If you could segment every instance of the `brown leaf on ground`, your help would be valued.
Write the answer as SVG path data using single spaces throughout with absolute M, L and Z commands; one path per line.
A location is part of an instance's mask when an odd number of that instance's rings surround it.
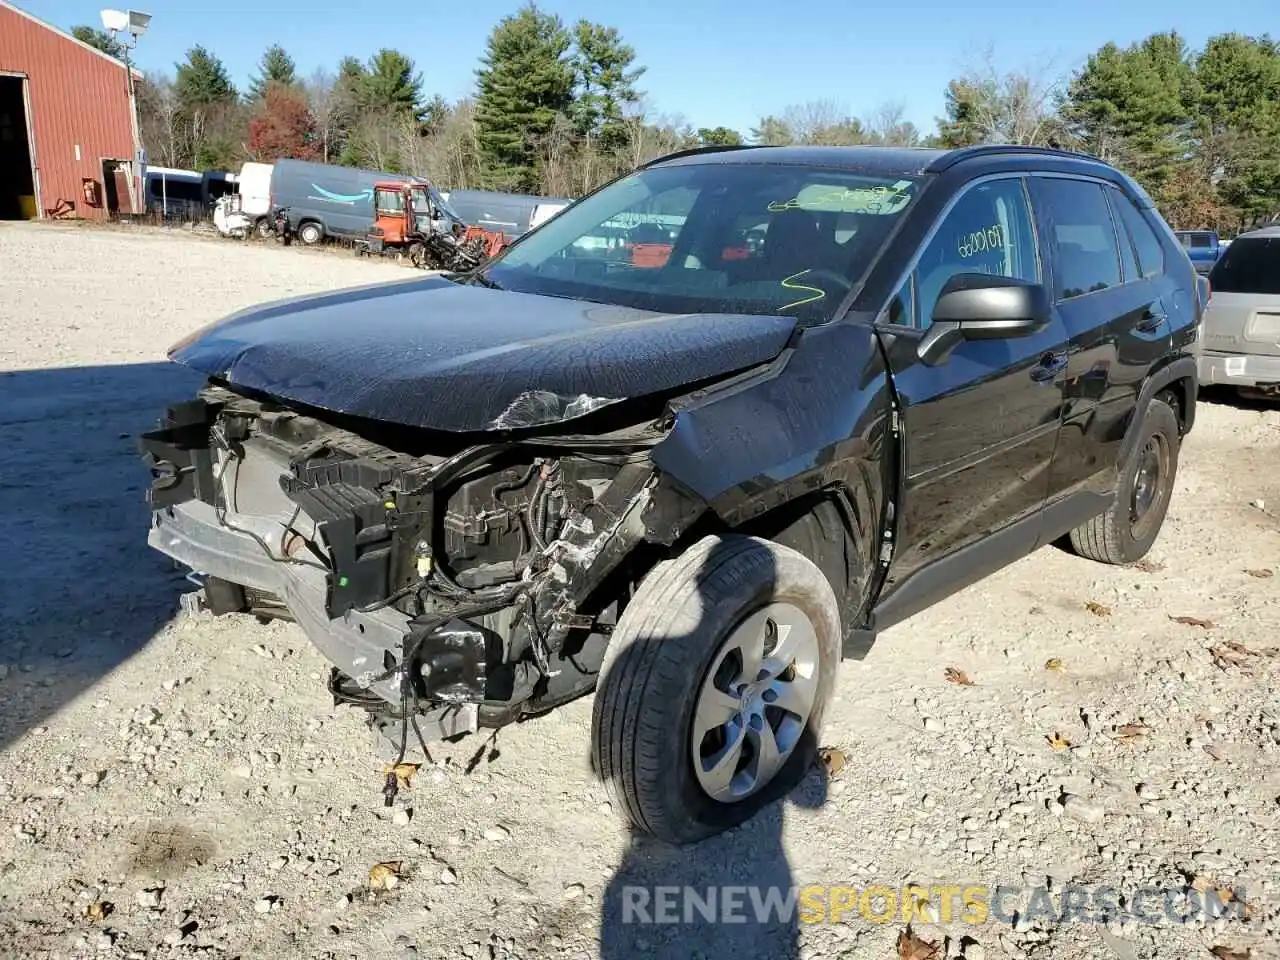
M 948 682 L 959 685 L 973 685 L 973 682 L 962 669 L 954 667 L 947 667 L 944 673 L 944 677 Z
M 1124 724 L 1116 728 L 1115 740 L 1122 743 L 1131 743 L 1143 736 L 1151 732 L 1152 728 L 1146 724 L 1140 723 Z
M 906 929 L 900 932 L 897 942 L 897 948 L 899 960 L 941 960 L 941 947 L 939 943 L 923 940 L 916 936 L 909 925 Z
M 1252 952 L 1249 948 L 1235 948 L 1222 945 L 1215 945 L 1211 950 L 1212 955 L 1220 960 L 1251 960 Z
M 818 758 L 829 778 L 835 778 L 844 768 L 848 759 L 843 750 L 833 747 L 823 747 L 818 750 Z
M 384 776 L 388 774 L 394 773 L 396 777 L 398 787 L 402 789 L 407 789 L 411 787 L 411 779 L 419 767 L 419 764 L 405 762 L 397 764 L 387 764 L 384 770 Z
M 96 901 L 89 904 L 86 910 L 86 917 L 91 921 L 97 922 L 103 920 L 113 911 L 114 907 L 112 903 L 104 901 Z
M 1045 662 L 1045 669 L 1049 671 L 1060 672 L 1064 672 L 1064 666 L 1062 660 L 1058 658 L 1051 658 Z
M 1133 565 L 1135 570 L 1146 573 L 1155 573 L 1163 571 L 1166 568 L 1164 564 L 1146 559 L 1144 559 Z
M 1060 733 L 1055 731 L 1052 735 L 1046 736 L 1046 740 L 1054 750 L 1062 750 L 1070 748 L 1073 744 L 1069 740 Z
M 1209 652 L 1215 665 L 1224 671 L 1231 667 L 1242 667 L 1247 668 L 1252 658 L 1272 658 L 1280 656 L 1280 648 L 1249 648 L 1235 641 L 1225 641 L 1224 643 L 1210 647 Z
M 375 864 L 370 870 L 368 877 L 368 887 L 373 890 L 389 890 L 398 884 L 402 864 L 400 860 Z
M 1222 761 L 1226 760 L 1226 754 L 1219 746 L 1212 744 L 1207 744 L 1203 746 L 1203 750 L 1214 759 L 1218 761 Z
M 1174 616 L 1170 615 L 1169 618 L 1173 622 L 1185 625 L 1199 627 L 1206 630 L 1212 629 L 1214 625 L 1211 621 L 1189 616 Z
M 1274 574 L 1273 570 L 1266 568 L 1255 568 L 1251 569 L 1245 569 L 1244 572 L 1250 576 L 1259 579 L 1264 579 L 1271 578 Z
M 1092 601 L 1085 602 L 1085 608 L 1091 613 L 1099 617 L 1110 617 L 1112 613 L 1111 607 Z

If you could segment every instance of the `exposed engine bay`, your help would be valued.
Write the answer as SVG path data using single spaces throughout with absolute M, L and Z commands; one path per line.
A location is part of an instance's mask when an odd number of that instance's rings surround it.
M 333 666 L 329 687 L 336 701 L 364 707 L 375 730 L 403 757 L 409 737 L 425 750 L 427 742 L 506 723 L 549 709 L 592 690 L 608 638 L 635 584 L 706 507 L 656 469 L 646 451 L 665 436 L 661 420 L 589 436 L 481 437 L 410 430 L 325 412 L 323 416 L 210 382 L 194 400 L 171 407 L 161 425 L 140 440 L 152 471 L 150 544 L 193 569 L 203 585 L 203 603 L 215 614 L 238 612 L 296 620 Z

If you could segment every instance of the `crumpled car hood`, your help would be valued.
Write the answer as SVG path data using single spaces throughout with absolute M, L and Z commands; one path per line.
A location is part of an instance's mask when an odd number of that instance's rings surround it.
M 458 432 L 516 429 L 570 420 L 615 402 L 660 392 L 764 363 L 780 354 L 795 328 L 794 320 L 773 316 L 657 313 L 594 303 L 460 285 L 435 276 L 290 299 L 244 310 L 194 333 L 170 349 L 169 358 L 207 375 L 279 398 L 344 414 L 424 428 Z

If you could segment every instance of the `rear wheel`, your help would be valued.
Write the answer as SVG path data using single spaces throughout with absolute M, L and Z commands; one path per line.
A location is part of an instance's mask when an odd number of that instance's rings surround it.
M 817 566 L 792 549 L 754 537 L 707 537 L 674 560 L 659 565 L 647 576 L 617 627 L 603 663 L 593 712 L 593 764 L 614 800 L 635 827 L 673 844 L 693 842 L 738 825 L 800 783 L 812 761 L 839 659 L 840 629 L 837 598 Z
M 1177 416 L 1165 399 L 1155 398 L 1149 403 L 1132 451 L 1117 480 L 1112 505 L 1108 511 L 1070 532 L 1070 541 L 1074 550 L 1082 556 L 1109 564 L 1128 564 L 1136 562 L 1146 555 L 1157 538 L 1168 508 L 1176 475 L 1180 438 Z
M 298 227 L 297 234 L 300 240 L 307 245 L 314 245 L 319 243 L 323 238 L 323 231 L 319 224 L 312 222 L 307 222 L 302 224 Z
M 254 227 L 254 232 L 259 239 L 268 239 L 274 231 L 273 225 L 268 217 L 261 217 L 256 220 Z

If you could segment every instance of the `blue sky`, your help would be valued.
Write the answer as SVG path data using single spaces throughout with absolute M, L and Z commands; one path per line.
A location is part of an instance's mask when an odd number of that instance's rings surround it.
M 927 129 L 942 109 L 942 89 L 966 60 L 990 46 L 1002 68 L 1052 64 L 1055 72 L 1067 74 L 1108 39 L 1124 45 L 1159 30 L 1176 28 L 1195 46 L 1217 32 L 1280 33 L 1280 4 L 1275 0 L 1061 0 L 1037 8 L 1033 0 L 924 0 L 885 2 L 842 0 L 633 0 L 589 3 L 584 0 L 545 0 L 539 5 L 570 23 L 583 16 L 618 28 L 648 69 L 640 84 L 658 113 L 681 114 L 696 126 L 728 125 L 747 133 L 760 116 L 806 100 L 833 99 L 860 117 L 888 100 L 904 103 L 907 118 Z M 336 0 L 223 0 L 210 4 L 183 0 L 136 0 L 155 20 L 133 56 L 140 68 L 170 70 L 188 47 L 201 42 L 223 59 L 237 84 L 243 88 L 265 46 L 279 41 L 292 53 L 304 75 L 349 53 L 364 59 L 384 45 L 412 55 L 423 75 L 425 91 L 454 99 L 469 93 L 488 32 L 501 16 L 518 8 L 520 0 L 495 3 L 422 0 L 405 4 L 355 4 Z M 23 9 L 58 26 L 98 22 L 103 0 L 15 0 Z

